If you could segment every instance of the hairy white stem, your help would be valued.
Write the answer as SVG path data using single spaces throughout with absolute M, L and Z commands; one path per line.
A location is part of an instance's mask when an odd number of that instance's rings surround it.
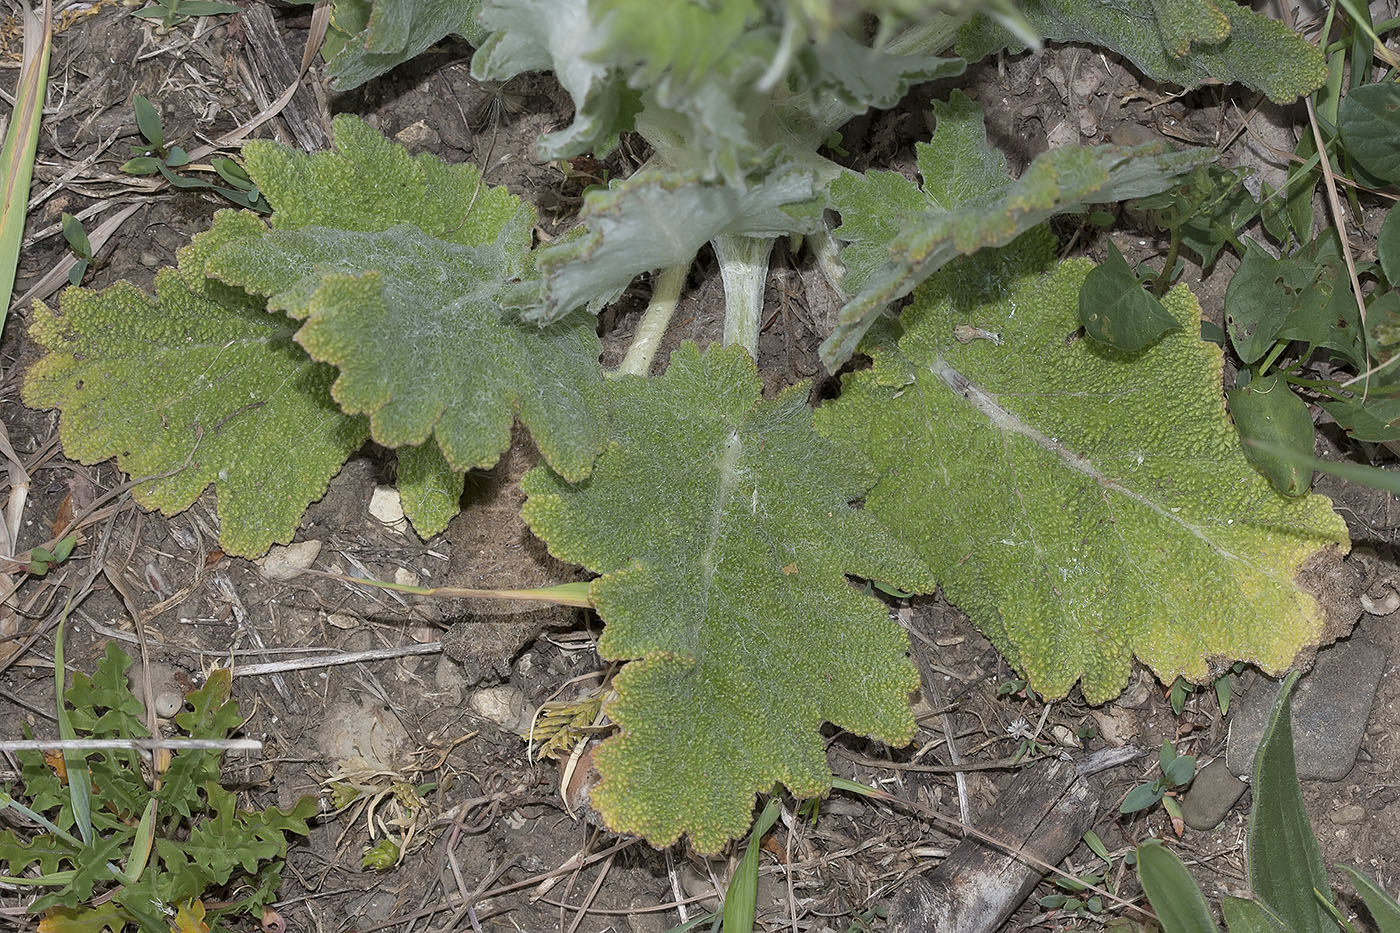
M 816 259 L 825 279 L 830 287 L 839 295 L 846 297 L 845 286 L 846 268 L 840 258 L 838 246 L 825 221 L 817 232 L 807 236 L 806 241 L 809 248 Z
M 757 359 L 757 346 L 770 253 L 774 243 L 772 238 L 725 235 L 717 236 L 710 242 L 718 259 L 725 292 L 725 321 L 723 341 L 725 346 L 740 345 L 748 350 L 752 358 Z
M 647 376 L 658 348 L 676 308 L 689 268 L 687 262 L 662 270 L 655 278 L 652 296 L 622 362 L 610 375 L 614 377 L 626 375 Z

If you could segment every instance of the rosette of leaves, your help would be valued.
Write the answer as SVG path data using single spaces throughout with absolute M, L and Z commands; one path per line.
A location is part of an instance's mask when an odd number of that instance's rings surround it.
M 551 320 L 584 305 L 595 311 L 615 299 L 632 278 L 647 271 L 690 264 L 698 248 L 713 241 L 726 282 L 727 318 L 756 317 L 773 237 L 818 231 L 827 183 L 845 170 L 816 151 L 843 123 L 872 106 L 894 106 L 912 83 L 962 73 L 963 60 L 939 56 L 972 8 L 963 2 L 918 5 L 920 20 L 910 25 L 894 4 L 864 4 L 858 9 L 823 3 L 796 6 L 759 0 L 725 0 L 712 4 L 627 0 L 489 0 L 480 17 L 489 37 L 472 60 L 474 77 L 503 81 L 524 72 L 551 70 L 575 101 L 575 116 L 569 127 L 539 138 L 540 155 L 550 158 L 611 151 L 623 131 L 636 130 L 652 146 L 653 156 L 642 170 L 589 197 L 580 218 L 586 230 L 581 241 L 543 248 L 538 269 L 543 282 L 515 297 L 530 319 Z M 869 45 L 856 39 L 864 12 L 885 14 L 883 40 Z
M 0 864 L 4 874 L 51 890 L 28 905 L 31 912 L 45 914 L 39 929 L 58 933 L 107 930 L 221 930 L 220 919 L 248 917 L 261 922 L 264 907 L 276 897 L 290 835 L 307 835 L 307 821 L 320 812 L 315 797 L 303 797 L 293 808 L 250 810 L 239 806 L 237 795 L 221 786 L 219 751 L 176 750 L 156 791 L 143 775 L 141 757 L 136 751 L 106 750 L 86 756 L 19 752 L 21 787 L 11 798 L 48 823 L 47 831 L 23 837 L 12 829 L 0 829 Z M 68 716 L 76 738 L 129 739 L 147 737 L 141 704 L 132 693 L 126 674 L 132 660 L 112 642 L 91 677 L 77 673 L 65 695 Z M 230 699 L 230 672 L 217 669 L 201 688 L 188 694 L 185 708 L 173 718 L 181 738 L 224 740 L 243 723 L 236 703 Z M 68 784 L 78 775 L 94 787 L 88 808 L 79 812 Z M 188 917 L 189 926 L 171 926 Z
M 988 145 L 981 109 L 962 93 L 954 91 L 946 102 L 934 102 L 936 125 L 931 142 L 915 147 L 922 187 L 894 172 L 878 171 L 839 177 L 831 186 L 832 206 L 841 212 L 842 224 L 833 234 L 845 243 L 841 257 L 848 270 L 844 287 L 851 298 L 839 313 L 836 327 L 821 347 L 822 360 L 832 372 L 854 352 L 861 338 L 889 303 L 906 296 L 922 281 L 953 260 L 985 249 L 1003 246 L 1054 215 L 1105 202 L 1140 197 L 1167 189 L 1179 178 L 1215 158 L 1215 151 L 1203 149 L 1171 151 L 1160 145 L 1083 147 L 1067 146 L 1041 153 L 1017 180 L 1010 179 L 1003 154 Z
M 1327 78 L 1327 66 L 1319 49 L 1287 26 L 1232 0 L 1119 0 L 1110 4 L 1096 0 L 1024 0 L 1020 7 L 1027 23 L 1040 35 L 1052 40 L 1090 43 L 1120 53 L 1151 78 L 1193 88 L 1209 81 L 1225 83 L 1239 82 L 1261 91 L 1276 103 L 1289 103 L 1321 87 Z M 957 51 L 975 61 L 1000 48 L 1024 48 L 1023 43 L 989 17 L 982 16 L 967 24 L 959 38 Z
M 887 535 L 869 511 L 850 506 L 876 479 L 863 458 L 816 435 L 803 384 L 764 402 L 754 363 L 743 349 L 682 346 L 664 374 L 647 381 L 630 375 L 614 382 L 613 441 L 587 480 L 572 485 L 542 467 L 525 476 L 525 519 L 555 555 L 601 574 L 590 586 L 590 600 L 606 623 L 598 651 L 607 659 L 627 662 L 613 682 L 618 696 L 606 709 L 621 730 L 600 747 L 593 758 L 602 778 L 591 799 L 610 827 L 665 846 L 687 832 L 699 851 L 714 852 L 748 828 L 755 795 L 780 782 L 802 797 L 820 794 L 832 784 L 819 727 L 824 721 L 896 744 L 908 742 L 914 728 L 907 697 L 918 682 L 903 635 L 880 602 L 853 587 L 846 575 L 881 580 L 905 590 L 926 591 L 933 582 L 919 557 Z
M 818 411 L 818 430 L 864 451 L 884 474 L 865 505 L 929 563 L 948 598 L 962 608 L 1044 697 L 1062 697 L 1079 681 L 1089 702 L 1105 702 L 1122 691 L 1137 657 L 1167 684 L 1178 678 L 1209 683 L 1220 663 L 1243 659 L 1273 673 L 1287 669 L 1314 646 L 1342 636 L 1350 621 L 1330 613 L 1322 584 L 1349 546 L 1345 526 L 1323 496 L 1283 497 L 1246 459 L 1221 397 L 1222 350 L 1200 338 L 1198 305 L 1184 287 L 1167 294 L 1163 304 L 1179 325 L 1144 350 L 1116 351 L 1079 335 L 1078 292 L 1092 265 L 1074 260 L 1038 275 L 1053 255 L 1047 242 L 1021 244 L 1023 275 L 1008 275 L 982 256 L 930 279 L 903 314 L 904 336 L 872 350 L 875 367 L 847 378 L 840 400 Z

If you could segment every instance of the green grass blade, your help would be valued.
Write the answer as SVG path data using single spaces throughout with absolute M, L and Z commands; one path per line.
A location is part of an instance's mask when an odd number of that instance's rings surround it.
M 1400 903 L 1384 891 L 1372 877 L 1350 866 L 1340 865 L 1336 866 L 1348 874 L 1370 913 L 1378 933 L 1400 933 Z
M 1216 929 L 1208 904 L 1186 867 L 1176 855 L 1156 840 L 1151 840 L 1136 848 L 1140 883 L 1165 933 L 1215 933 Z
M 761 850 L 761 841 L 778 817 L 780 806 L 778 798 L 770 798 L 753 826 L 744 855 L 731 880 L 724 900 L 722 933 L 752 933 L 755 919 L 759 854 Z
M 85 756 L 80 752 L 65 749 L 63 753 L 68 781 L 70 800 L 73 811 L 75 824 L 84 843 L 91 846 L 93 839 L 93 830 L 91 820 L 91 780 Z M 72 740 L 77 737 L 63 698 L 65 693 L 64 628 L 67 618 L 67 606 L 56 630 L 54 647 L 55 663 L 56 716 L 61 739 Z
M 1317 891 L 1324 900 L 1330 890 L 1322 857 L 1301 796 L 1296 770 L 1291 725 L 1290 698 L 1300 674 L 1292 673 L 1282 683 L 1254 762 L 1252 788 L 1254 797 L 1248 836 L 1249 874 L 1254 894 L 1292 929 L 1302 933 L 1331 933 L 1336 927 L 1313 893 Z
M 5 306 L 0 312 L 0 332 L 3 328 L 12 294 L 26 217 L 33 166 L 48 75 L 52 35 L 50 1 L 45 0 L 39 18 L 26 8 L 24 12 L 24 48 L 15 106 L 0 156 L 5 173 L 3 192 L 0 196 L 0 292 Z
M 1373 467 L 1361 464 L 1328 461 L 1301 454 L 1277 444 L 1251 439 L 1241 439 L 1246 446 L 1256 448 L 1280 459 L 1336 476 L 1345 480 L 1400 495 L 1400 471 Z

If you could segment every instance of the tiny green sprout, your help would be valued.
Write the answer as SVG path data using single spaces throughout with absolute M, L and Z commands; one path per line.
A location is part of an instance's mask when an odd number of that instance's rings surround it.
M 61 225 L 63 234 L 70 247 L 78 259 L 70 269 L 68 279 L 71 285 L 79 285 L 94 258 L 89 239 L 80 221 L 72 215 L 65 212 L 61 217 Z
M 869 586 L 880 592 L 893 597 L 901 599 L 908 598 L 915 594 L 907 592 L 887 584 L 877 581 L 869 581 Z
M 869 933 L 876 929 L 874 921 L 886 919 L 889 909 L 883 905 L 876 905 L 856 915 L 847 929 L 846 933 Z
M 1177 754 L 1170 741 L 1164 741 L 1159 754 L 1159 768 L 1161 773 L 1155 780 L 1137 785 L 1126 795 L 1120 806 L 1120 814 L 1131 814 L 1147 809 L 1161 801 L 1175 823 L 1181 819 L 1179 806 L 1174 798 L 1169 796 L 1189 785 L 1195 774 L 1196 760 L 1194 756 Z
M 224 197 L 238 206 L 264 213 L 271 213 L 271 207 L 241 165 L 228 157 L 212 157 L 208 165 L 192 165 L 188 151 L 177 145 L 166 145 L 163 126 L 158 111 L 150 101 L 137 94 L 134 99 L 136 122 L 145 144 L 132 146 L 133 157 L 120 167 L 123 172 L 135 175 L 159 174 L 173 187 L 183 189 L 205 189 Z M 178 174 L 173 170 L 186 167 L 198 171 L 212 171 L 227 183 L 227 187 L 190 175 Z
M 66 560 L 71 554 L 77 542 L 77 537 L 75 533 L 59 540 L 52 550 L 41 546 L 33 548 L 30 553 L 30 561 L 27 567 L 29 573 L 36 576 L 43 576 Z
M 156 0 L 139 10 L 134 11 L 132 15 L 139 18 L 151 20 L 159 20 L 162 29 L 169 29 L 194 17 L 210 16 L 236 13 L 240 12 L 240 8 L 233 4 L 208 0 Z
M 1172 685 L 1169 697 L 1170 706 L 1175 716 L 1180 716 L 1191 693 L 1196 689 L 1194 685 L 1179 676 Z
M 392 868 L 397 864 L 400 856 L 400 847 L 392 838 L 384 838 L 373 846 L 366 848 L 362 855 L 362 868 L 366 870 L 382 871 Z

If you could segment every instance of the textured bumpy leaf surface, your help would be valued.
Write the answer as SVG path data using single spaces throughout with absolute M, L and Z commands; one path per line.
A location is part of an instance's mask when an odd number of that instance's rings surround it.
M 1246 459 L 1221 397 L 1222 351 L 1199 338 L 1199 308 L 1188 292 L 1178 288 L 1163 303 L 1181 325 L 1146 350 L 1126 354 L 1078 337 L 1077 295 L 1091 265 L 1072 260 L 1047 275 L 1008 278 L 991 301 L 972 276 L 943 273 L 920 290 L 902 319 L 908 330 L 895 348 L 874 349 L 875 368 L 849 377 L 839 400 L 817 412 L 818 430 L 864 451 L 884 474 L 865 506 L 928 560 L 947 596 L 963 609 L 1045 697 L 1063 697 L 1078 680 L 1091 703 L 1109 700 L 1125 686 L 1135 656 L 1167 683 L 1179 675 L 1197 683 L 1210 680 L 1215 661 L 1243 659 L 1275 673 L 1288 667 L 1306 648 L 1341 635 L 1314 591 L 1349 545 L 1344 525 L 1324 496 L 1284 498 Z M 969 326 L 997 339 L 959 340 Z
M 274 208 L 270 230 L 246 214 L 220 214 L 215 228 L 238 231 L 209 263 L 209 274 L 269 299 L 268 307 L 304 321 L 295 339 L 314 357 L 340 369 L 331 394 L 347 412 L 368 414 L 374 439 L 389 447 L 418 446 L 433 437 L 452 471 L 491 466 L 508 445 L 512 422 L 518 413 L 550 465 L 571 480 L 586 475 L 603 442 L 606 405 L 594 319 L 580 313 L 543 329 L 506 317 L 499 300 L 506 281 L 524 270 L 534 212 L 501 188 L 488 188 L 472 165 L 448 165 L 431 156 L 412 156 L 358 119 L 342 116 L 335 119 L 335 151 L 307 156 L 267 141 L 245 146 L 247 169 Z M 446 523 L 441 501 L 455 481 L 439 478 L 434 488 L 438 503 L 430 508 L 423 483 L 432 471 L 427 460 L 416 460 L 409 469 L 415 492 L 404 501 L 419 532 L 434 533 Z
M 1046 38 L 1104 46 L 1125 56 L 1150 77 L 1193 88 L 1207 81 L 1239 82 L 1264 92 L 1275 102 L 1288 103 L 1322 86 L 1328 72 L 1320 50 L 1283 24 L 1229 0 L 1028 0 L 1020 6 L 1029 24 Z M 975 60 L 996 49 L 1020 45 L 985 16 L 969 24 L 959 41 L 959 52 Z
M 136 485 L 132 495 L 140 505 L 173 514 L 187 508 L 211 482 L 217 491 L 221 549 L 233 555 L 257 556 L 275 542 L 289 542 L 307 505 L 322 495 L 331 478 L 368 435 L 367 421 L 344 414 L 329 395 L 334 369 L 309 359 L 293 341 L 290 321 L 266 313 L 261 300 L 204 277 L 204 264 L 220 243 L 219 234 L 211 231 L 180 252 L 177 266 L 157 275 L 154 298 L 123 282 L 99 292 L 71 287 L 62 294 L 58 311 L 38 303 L 30 335 L 47 351 L 27 374 L 22 397 L 31 407 L 60 409 L 59 431 L 66 455 L 90 464 L 115 456 L 121 469 L 137 478 L 156 477 Z
M 821 347 L 822 360 L 833 371 L 854 352 L 858 342 L 887 304 L 909 294 L 919 283 L 952 260 L 984 248 L 1002 246 L 1057 213 L 1079 209 L 1085 205 L 1144 196 L 1168 188 L 1175 179 L 1215 157 L 1211 150 L 1164 151 L 1153 144 L 1131 148 L 1068 146 L 1042 153 L 1014 183 L 1007 176 L 1004 158 L 988 145 L 979 107 L 959 91 L 946 102 L 933 102 L 937 121 L 932 141 L 915 147 L 923 188 L 894 173 L 877 171 L 840 177 L 831 184 L 832 203 L 843 216 L 835 235 L 848 243 L 842 254 L 848 269 L 846 292 L 855 296 L 841 309 L 835 329 Z
M 905 655 L 906 640 L 881 603 L 851 587 L 845 574 L 881 580 L 906 590 L 926 591 L 932 581 L 923 563 L 884 532 L 869 512 L 849 507 L 875 480 L 864 459 L 815 435 L 803 385 L 763 402 L 754 365 L 742 348 L 712 349 L 702 354 L 689 344 L 674 354 L 666 374 L 648 381 L 629 376 L 615 383 L 614 441 L 587 481 L 571 486 L 542 468 L 525 475 L 525 518 L 554 554 L 603 575 L 593 582 L 590 597 L 607 624 L 598 649 L 605 658 L 629 661 L 614 681 L 619 697 L 608 709 L 622 731 L 603 745 L 594 758 L 603 780 L 591 798 L 611 827 L 665 845 L 687 832 L 699 850 L 712 853 L 749 826 L 754 795 L 781 781 L 800 797 L 819 794 L 831 784 L 819 727 L 825 721 L 900 745 L 913 734 L 907 695 L 918 679 Z

